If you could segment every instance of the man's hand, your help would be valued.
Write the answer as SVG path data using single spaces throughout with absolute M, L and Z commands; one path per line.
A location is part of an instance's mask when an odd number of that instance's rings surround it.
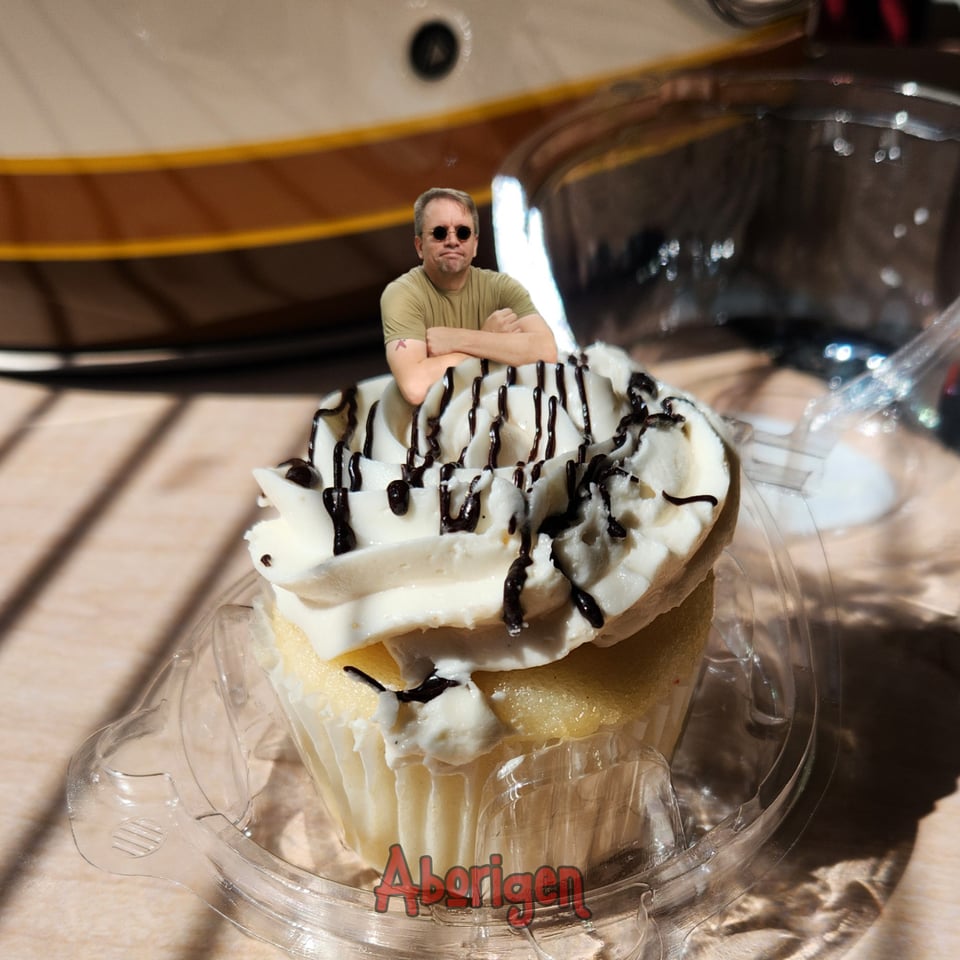
M 460 329 L 436 326 L 427 328 L 425 333 L 426 355 L 430 357 L 436 357 L 459 351 L 462 338 Z
M 486 331 L 494 333 L 514 333 L 523 332 L 517 315 L 511 308 L 503 308 L 497 310 L 490 314 L 484 322 L 481 328 Z

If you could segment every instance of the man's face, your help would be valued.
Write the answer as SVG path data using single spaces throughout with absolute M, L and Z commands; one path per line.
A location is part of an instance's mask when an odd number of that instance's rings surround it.
M 456 286 L 466 273 L 477 253 L 478 241 L 470 212 L 454 200 L 442 197 L 430 201 L 423 211 L 423 234 L 415 239 L 415 246 L 428 276 L 439 287 Z M 457 230 L 469 229 L 469 238 L 462 240 L 457 237 Z M 437 239 L 435 232 L 441 236 Z

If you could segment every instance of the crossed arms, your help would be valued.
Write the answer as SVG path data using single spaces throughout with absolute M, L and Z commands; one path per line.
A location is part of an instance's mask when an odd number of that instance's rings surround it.
M 430 386 L 442 377 L 444 371 L 470 357 L 477 357 L 508 364 L 517 365 L 543 360 L 549 363 L 557 362 L 557 347 L 548 324 L 537 313 L 518 318 L 513 310 L 506 308 L 492 312 L 479 330 L 473 330 L 436 326 L 427 328 L 425 340 L 403 339 L 391 341 L 385 346 L 388 364 L 400 390 L 407 401 L 414 405 L 422 402 Z

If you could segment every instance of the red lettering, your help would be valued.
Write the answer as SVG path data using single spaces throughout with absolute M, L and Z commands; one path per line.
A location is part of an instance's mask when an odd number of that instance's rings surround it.
M 382 913 L 387 912 L 390 897 L 400 896 L 404 898 L 406 914 L 413 918 L 419 915 L 418 897 L 419 889 L 413 882 L 403 851 L 399 844 L 393 844 L 389 849 L 389 856 L 380 881 L 374 888 L 375 898 L 375 911 Z
M 475 908 L 482 906 L 483 898 L 483 891 L 482 889 L 483 881 L 489 878 L 491 873 L 491 866 L 483 865 L 485 866 L 472 866 L 470 869 L 470 885 L 472 893 L 471 906 Z
M 504 898 L 513 905 L 507 911 L 507 920 L 510 925 L 516 928 L 528 927 L 533 918 L 534 909 L 533 896 L 533 876 L 528 873 L 518 873 L 507 876 L 504 885 Z
M 420 892 L 421 903 L 425 906 L 431 906 L 442 901 L 446 892 L 443 880 L 434 874 L 432 868 L 432 857 L 424 855 L 420 859 Z
M 470 893 L 470 876 L 467 870 L 461 866 L 453 866 L 446 873 L 444 882 L 447 893 L 447 905 L 452 908 L 464 908 L 468 906 Z
M 494 854 L 490 856 L 491 874 L 491 906 L 494 908 L 499 908 L 503 906 L 503 881 L 502 858 L 501 854 Z
M 534 890 L 537 903 L 546 906 L 556 903 L 558 898 L 557 883 L 557 873 L 549 866 L 540 866 L 534 876 Z
M 532 921 L 538 905 L 547 906 L 559 905 L 562 909 L 572 909 L 580 920 L 589 920 L 593 913 L 586 907 L 583 876 L 577 868 L 541 866 L 533 873 L 513 873 L 504 878 L 501 855 L 491 855 L 489 864 L 451 867 L 442 878 L 434 873 L 432 856 L 421 856 L 419 882 L 415 884 L 400 843 L 389 847 L 389 856 L 380 881 L 374 888 L 376 912 L 387 913 L 391 897 L 403 897 L 406 915 L 417 918 L 421 904 L 430 907 L 444 902 L 452 909 L 484 906 L 485 885 L 489 883 L 491 907 L 496 909 L 508 904 L 506 916 L 508 923 L 515 928 L 527 928 Z
M 586 907 L 583 886 L 583 878 L 581 872 L 576 868 L 568 866 L 560 866 L 558 872 L 557 882 L 560 898 L 560 904 L 565 907 L 572 906 L 577 916 L 583 920 L 589 920 L 592 915 L 591 911 Z

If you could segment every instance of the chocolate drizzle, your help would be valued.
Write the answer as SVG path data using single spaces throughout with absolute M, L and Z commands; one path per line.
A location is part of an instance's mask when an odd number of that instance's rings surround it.
M 571 586 L 571 599 L 578 610 L 595 630 L 603 627 L 605 620 L 603 612 L 596 600 L 587 592 L 567 577 Z
M 345 443 L 341 440 L 336 443 L 333 450 L 333 486 L 338 487 L 343 487 L 343 460 L 345 448 Z
M 316 461 L 314 456 L 317 431 L 321 422 L 334 417 L 341 417 L 343 428 L 338 439 L 347 444 L 351 441 L 357 424 L 357 400 L 358 388 L 355 384 L 341 390 L 340 402 L 333 408 L 320 408 L 315 412 L 308 446 L 308 459 L 311 463 Z
M 502 427 L 507 418 L 508 412 L 507 400 L 508 394 L 508 384 L 504 383 L 498 388 L 498 417 L 492 422 L 489 433 L 490 443 L 488 453 L 487 468 L 492 470 L 498 466 L 498 460 L 501 447 L 501 433 Z M 509 366 L 508 370 L 515 370 L 514 368 Z
M 649 409 L 643 394 L 648 394 L 651 398 L 656 399 L 658 393 L 656 383 L 645 373 L 641 371 L 635 371 L 631 375 L 627 388 L 627 399 L 631 410 L 621 418 L 614 435 L 614 445 L 617 449 L 625 443 L 630 427 L 641 425 L 645 427 L 648 425 Z
M 468 411 L 467 418 L 469 434 L 468 442 L 464 446 L 457 461 L 458 465 L 462 466 L 469 445 L 473 440 L 476 434 L 477 416 L 480 403 L 483 380 L 483 376 L 479 376 L 474 378 L 471 384 L 471 405 Z
M 420 406 L 413 409 L 410 434 L 411 441 L 407 451 L 405 463 L 402 468 L 402 477 L 412 487 L 423 487 L 423 475 L 433 465 L 434 459 L 429 454 L 423 458 L 423 462 L 417 467 L 416 460 L 419 455 L 419 427 L 418 422 Z
M 481 511 L 480 494 L 475 490 L 481 476 L 475 476 L 470 482 L 466 496 L 457 515 L 453 515 L 451 509 L 451 496 L 449 488 L 449 481 L 457 467 L 456 463 L 447 463 L 441 468 L 439 490 L 440 514 L 440 533 L 474 532 L 478 523 Z
M 575 378 L 581 403 L 581 412 L 582 416 L 584 444 L 587 445 L 593 442 L 590 411 L 584 376 L 584 372 L 587 368 L 585 363 L 578 363 L 575 369 Z
M 558 412 L 558 401 L 556 396 L 550 396 L 548 402 L 547 446 L 544 455 L 544 460 L 550 460 L 555 456 L 556 446 L 556 424 Z
M 341 428 L 339 438 L 334 448 L 333 465 L 333 486 L 323 489 L 322 496 L 324 506 L 333 521 L 334 533 L 333 553 L 337 555 L 347 552 L 356 546 L 356 537 L 349 524 L 348 490 L 343 483 L 343 458 L 356 430 L 358 405 L 357 401 L 358 387 L 354 385 L 341 390 L 340 402 L 334 407 L 318 409 L 314 414 L 308 446 L 308 455 L 306 461 L 299 458 L 285 462 L 281 467 L 287 466 L 285 478 L 301 486 L 315 489 L 321 482 L 321 476 L 314 465 L 317 435 L 321 422 L 339 417 Z M 362 483 L 359 470 L 359 460 L 352 458 L 348 469 L 351 477 L 351 489 L 359 489 Z M 368 416 L 368 439 L 372 420 Z
M 413 409 L 411 416 L 410 439 L 406 456 L 406 466 L 409 470 L 413 470 L 419 451 L 419 417 L 421 406 L 419 405 Z
M 511 564 L 503 586 L 503 612 L 502 617 L 510 636 L 520 635 L 524 625 L 524 616 L 521 601 L 521 596 L 527 575 L 527 569 L 533 562 L 530 554 L 531 540 L 529 528 L 524 527 L 519 554 Z
M 322 496 L 324 506 L 333 521 L 334 534 L 333 551 L 334 555 L 341 555 L 354 549 L 356 545 L 356 537 L 349 523 L 349 502 L 347 489 L 341 486 L 324 488 Z
M 662 497 L 673 505 L 684 505 L 699 502 L 705 502 L 710 504 L 714 507 L 718 505 L 718 500 L 715 496 L 708 494 L 704 494 L 681 497 L 674 496 L 662 490 Z
M 433 462 L 440 456 L 441 450 L 439 440 L 442 418 L 453 395 L 454 387 L 454 367 L 447 367 L 443 375 L 443 389 L 437 413 L 427 419 L 428 432 L 427 436 L 428 456 Z
M 564 463 L 567 503 L 563 509 L 545 517 L 533 531 L 523 511 L 510 517 L 507 533 L 512 536 L 520 529 L 520 546 L 503 582 L 503 621 L 510 636 L 519 636 L 525 625 L 522 598 L 536 536 L 544 535 L 553 541 L 579 524 L 589 501 L 599 496 L 606 519 L 606 535 L 616 541 L 629 537 L 627 526 L 614 514 L 609 482 L 614 477 L 628 477 L 633 484 L 642 482 L 623 468 L 623 454 L 612 455 L 626 446 L 636 451 L 646 430 L 672 428 L 686 419 L 674 409 L 675 396 L 660 400 L 658 412 L 650 413 L 650 402 L 658 398 L 657 384 L 646 372 L 632 371 L 624 392 L 629 410 L 622 416 L 604 452 L 591 454 L 594 444 L 588 357 L 584 353 L 555 364 L 552 389 L 548 389 L 546 363 L 538 361 L 532 391 L 533 437 L 525 460 L 518 460 L 511 470 L 515 488 L 527 494 L 542 480 L 545 464 L 557 457 L 559 410 L 568 410 L 567 365 L 571 367 L 579 401 L 580 441 Z M 372 458 L 378 399 L 367 412 L 362 448 L 352 449 L 358 421 L 358 387 L 343 389 L 337 405 L 315 411 L 306 459 L 292 459 L 280 465 L 287 480 L 307 488 L 320 488 L 323 479 L 314 464 L 319 427 L 325 421 L 334 438 L 330 485 L 322 490 L 322 502 L 333 523 L 333 554 L 340 555 L 356 548 L 357 539 L 350 523 L 350 494 L 364 489 L 363 460 Z M 470 402 L 466 415 L 469 437 L 457 460 L 440 465 L 437 490 L 440 534 L 475 533 L 484 509 L 478 488 L 486 472 L 500 469 L 501 432 L 510 415 L 511 389 L 523 375 L 514 366 L 506 366 L 496 394 L 497 416 L 490 423 L 486 465 L 470 479 L 458 509 L 452 504 L 457 476 L 476 437 L 484 383 L 491 365 L 481 360 L 480 373 L 469 382 Z M 445 370 L 436 410 L 429 417 L 421 405 L 412 410 L 408 443 L 399 478 L 387 482 L 384 491 L 390 511 L 399 518 L 409 513 L 412 488 L 423 488 L 426 472 L 435 468 L 444 455 L 443 430 L 456 389 L 455 368 Z M 569 583 L 571 603 L 594 628 L 603 627 L 605 614 L 597 600 L 571 577 L 554 545 L 550 560 Z M 409 691 L 393 691 L 400 701 L 427 702 L 455 683 L 433 674 Z M 719 503 L 709 494 L 678 498 L 663 490 L 664 499 L 677 506 L 697 502 Z M 356 668 L 344 668 L 380 691 L 386 688 Z M 260 561 L 268 567 L 272 559 L 265 554 Z
M 604 454 L 596 454 L 584 468 L 582 463 L 571 460 L 566 461 L 567 508 L 562 512 L 546 517 L 538 531 L 554 540 L 577 523 L 584 503 L 592 498 L 595 490 L 601 498 L 607 514 L 606 531 L 612 539 L 625 539 L 629 533 L 621 522 L 612 514 L 611 501 L 607 483 L 610 477 L 624 473 L 618 462 L 612 461 Z M 570 583 L 572 602 L 593 627 L 599 629 L 604 624 L 604 614 L 599 604 L 589 593 L 574 581 L 561 564 L 555 550 L 551 550 L 551 559 L 555 567 Z
M 409 507 L 410 485 L 406 480 L 398 479 L 390 482 L 387 487 L 388 505 L 394 515 L 398 516 L 402 516 L 406 514 Z
M 483 377 L 479 376 L 474 378 L 471 385 L 471 406 L 468 415 L 468 423 L 471 440 L 475 434 L 477 413 L 479 406 L 483 381 Z
M 648 414 L 644 421 L 645 426 L 651 427 L 656 426 L 672 426 L 685 422 L 685 418 L 680 414 L 674 411 L 673 405 L 677 398 L 673 397 L 667 397 L 661 403 L 662 411 L 654 414 Z
M 372 455 L 372 449 L 374 438 L 374 425 L 377 411 L 379 407 L 380 401 L 379 399 L 372 403 L 367 416 L 365 427 L 365 436 L 362 453 L 365 458 L 370 459 Z
M 355 492 L 362 489 L 362 476 L 360 464 L 361 456 L 360 452 L 354 452 L 351 456 L 348 465 L 348 474 L 350 481 L 350 491 Z
M 310 489 L 319 486 L 321 482 L 321 477 L 319 472 L 312 463 L 300 458 L 295 458 L 279 464 L 280 469 L 286 468 L 284 475 L 286 479 L 302 487 Z
M 434 672 L 427 676 L 418 686 L 405 690 L 390 690 L 374 678 L 358 668 L 348 664 L 343 668 L 345 672 L 370 686 L 379 693 L 388 692 L 393 693 L 399 702 L 411 702 L 426 703 L 436 698 L 447 689 L 461 685 L 459 681 L 441 677 Z
M 556 394 L 559 402 L 563 409 L 567 409 L 567 395 L 565 381 L 565 368 L 563 362 L 558 362 L 555 367 Z
M 592 497 L 592 487 L 606 492 L 606 480 L 619 470 L 618 464 L 610 462 L 608 457 L 603 453 L 595 455 L 584 470 L 582 464 L 570 459 L 565 464 L 566 471 L 567 505 L 564 511 L 550 515 L 541 523 L 538 531 L 554 540 L 563 532 L 576 524 L 582 505 Z M 605 497 L 605 503 L 609 504 L 608 492 Z
M 627 536 L 627 530 L 617 518 L 613 516 L 611 500 L 609 490 L 605 483 L 599 486 L 600 494 L 606 509 L 607 515 L 607 532 L 611 539 L 625 539 Z
M 645 392 L 655 400 L 658 395 L 658 389 L 655 380 L 643 371 L 634 371 L 631 375 L 629 380 L 627 389 L 632 407 L 636 405 L 634 398 L 639 396 L 640 392 Z
M 534 406 L 534 438 L 529 452 L 527 456 L 527 462 L 534 461 L 540 446 L 542 435 L 542 405 L 543 394 L 542 375 L 543 371 L 541 363 L 538 367 L 538 382 L 532 393 L 532 397 Z

